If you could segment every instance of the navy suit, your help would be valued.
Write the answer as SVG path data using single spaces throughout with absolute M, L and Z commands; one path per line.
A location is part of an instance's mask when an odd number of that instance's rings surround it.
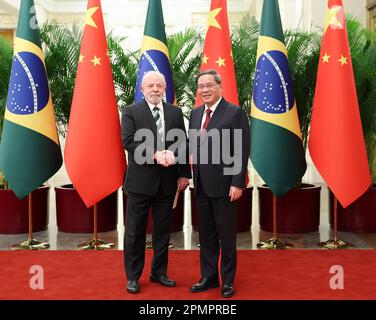
M 219 277 L 218 264 L 220 249 L 222 249 L 221 257 L 221 273 L 222 283 L 233 283 L 236 270 L 236 234 L 237 212 L 237 201 L 230 203 L 229 192 L 231 186 L 245 188 L 247 166 L 250 148 L 250 132 L 248 119 L 243 109 L 228 102 L 222 97 L 207 127 L 207 135 L 199 136 L 195 138 L 190 137 L 190 146 L 193 153 L 193 159 L 197 158 L 197 163 L 193 165 L 193 174 L 194 184 L 197 195 L 197 201 L 199 216 L 199 230 L 201 273 L 202 277 L 217 281 Z M 203 105 L 192 110 L 189 129 L 200 130 L 204 113 L 205 106 Z M 240 170 L 234 170 L 233 174 L 225 175 L 224 168 L 229 169 L 233 165 L 226 162 L 222 155 L 224 148 L 228 150 L 231 157 L 237 155 L 241 165 Z M 219 147 L 220 155 L 219 160 L 213 152 L 214 141 L 210 136 L 215 129 L 219 130 Z M 234 129 L 241 129 L 241 139 L 234 139 Z M 225 140 L 221 133 L 230 132 L 230 140 Z M 208 159 L 208 163 L 203 163 L 202 159 Z M 193 141 L 198 145 L 195 149 Z

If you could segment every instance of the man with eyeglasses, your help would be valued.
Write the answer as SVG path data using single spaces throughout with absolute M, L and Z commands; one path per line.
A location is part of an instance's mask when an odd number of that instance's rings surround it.
M 248 121 L 245 111 L 241 108 L 226 101 L 222 94 L 220 75 L 214 70 L 207 70 L 200 73 L 197 77 L 197 86 L 198 94 L 204 104 L 194 109 L 191 113 L 189 126 L 190 130 L 189 139 L 193 165 L 193 176 L 196 193 L 199 218 L 199 232 L 201 279 L 190 288 L 190 292 L 201 292 L 213 288 L 219 287 L 221 277 L 222 286 L 221 291 L 223 297 L 228 298 L 234 296 L 234 282 L 237 258 L 236 247 L 237 201 L 242 196 L 242 191 L 245 187 L 248 158 L 250 149 L 250 130 Z M 220 271 L 218 265 L 221 250 L 221 256 Z M 234 159 L 233 163 L 229 163 L 228 159 Z
M 128 193 L 127 208 L 124 242 L 124 256 L 125 270 L 127 277 L 127 292 L 132 293 L 138 293 L 140 289 L 139 282 L 144 266 L 146 231 L 149 208 L 152 208 L 153 228 L 153 256 L 151 270 L 150 281 L 169 287 L 175 287 L 175 281 L 167 277 L 168 249 L 172 219 L 172 213 L 174 196 L 177 191 L 182 192 L 187 188 L 191 175 L 188 161 L 178 163 L 179 155 L 177 149 L 187 150 L 187 141 L 182 111 L 177 107 L 163 101 L 166 86 L 166 82 L 162 73 L 155 71 L 149 71 L 143 76 L 141 90 L 144 96 L 144 100 L 125 107 L 122 114 L 122 140 L 124 148 L 128 151 L 128 166 L 124 183 L 124 190 Z M 166 141 L 166 137 L 171 130 L 178 130 L 183 133 L 183 138 L 174 150 L 170 150 L 175 141 Z

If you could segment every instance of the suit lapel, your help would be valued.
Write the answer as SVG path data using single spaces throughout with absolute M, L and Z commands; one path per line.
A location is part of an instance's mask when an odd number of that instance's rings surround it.
M 153 132 L 153 133 L 156 137 L 157 131 L 157 129 L 155 120 L 150 110 L 148 103 L 144 100 L 143 100 L 140 107 L 141 107 L 144 114 L 149 123 L 149 127 Z
M 208 131 L 213 128 L 216 128 L 216 124 L 217 124 L 219 120 L 222 116 L 225 110 L 225 100 L 222 98 L 215 111 L 207 127 L 207 131 Z
M 165 102 L 163 102 L 163 106 L 164 120 L 165 136 L 170 129 L 172 121 L 172 115 L 169 108 L 167 107 Z
M 226 103 L 224 99 L 222 98 L 215 111 L 206 129 L 208 132 L 212 129 L 217 127 L 216 126 L 223 114 L 225 110 L 225 105 Z M 209 135 L 204 135 L 200 140 L 200 144 L 204 143 L 207 140 L 208 136 Z M 201 127 L 201 121 L 200 123 L 200 129 Z
M 193 125 L 192 123 L 192 128 L 195 129 L 200 130 L 201 128 L 201 124 L 205 107 L 205 105 L 203 105 L 197 108 L 197 116 L 194 120 Z

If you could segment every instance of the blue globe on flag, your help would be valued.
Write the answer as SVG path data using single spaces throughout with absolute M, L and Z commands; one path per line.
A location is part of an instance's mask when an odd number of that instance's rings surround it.
M 45 108 L 49 100 L 49 88 L 44 65 L 38 56 L 30 52 L 19 52 L 13 58 L 13 62 L 7 100 L 7 109 L 12 113 L 20 115 L 28 115 L 36 113 Z
M 273 50 L 274 51 L 269 51 L 260 56 L 256 68 L 254 83 L 253 99 L 257 108 L 266 113 L 279 114 L 289 112 L 294 106 L 294 97 L 290 72 L 288 62 L 286 55 L 279 51 Z
M 141 101 L 144 97 L 141 91 L 141 85 L 142 79 L 145 73 L 149 71 L 158 71 L 164 75 L 166 82 L 166 101 L 170 103 L 174 103 L 175 96 L 174 95 L 174 88 L 173 83 L 172 74 L 169 61 L 165 54 L 158 50 L 146 50 L 142 55 L 139 64 L 138 70 L 137 82 L 135 90 L 135 102 Z

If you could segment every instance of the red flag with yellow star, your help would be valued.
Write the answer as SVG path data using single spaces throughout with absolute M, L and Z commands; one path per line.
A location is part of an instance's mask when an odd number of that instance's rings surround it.
M 68 128 L 64 155 L 67 172 L 74 186 L 88 208 L 118 189 L 122 185 L 125 169 L 125 156 L 121 141 L 121 134 L 120 123 L 107 45 L 100 0 L 88 0 L 86 23 L 83 33 L 76 80 Z
M 207 34 L 206 35 L 202 56 L 201 71 L 208 69 L 215 69 L 221 75 L 222 81 L 222 94 L 225 99 L 230 102 L 237 105 L 239 104 L 235 73 L 229 27 L 227 11 L 227 0 L 212 0 L 210 9 Z M 196 101 L 195 105 L 198 106 L 202 104 L 202 102 L 198 95 L 196 95 Z
M 322 42 L 312 116 L 309 143 L 309 148 L 312 159 L 316 167 L 327 184 L 343 207 L 347 207 L 369 188 L 371 181 L 359 110 L 358 102 L 348 41 L 344 10 L 342 0 L 329 0 L 328 4 L 325 29 Z

